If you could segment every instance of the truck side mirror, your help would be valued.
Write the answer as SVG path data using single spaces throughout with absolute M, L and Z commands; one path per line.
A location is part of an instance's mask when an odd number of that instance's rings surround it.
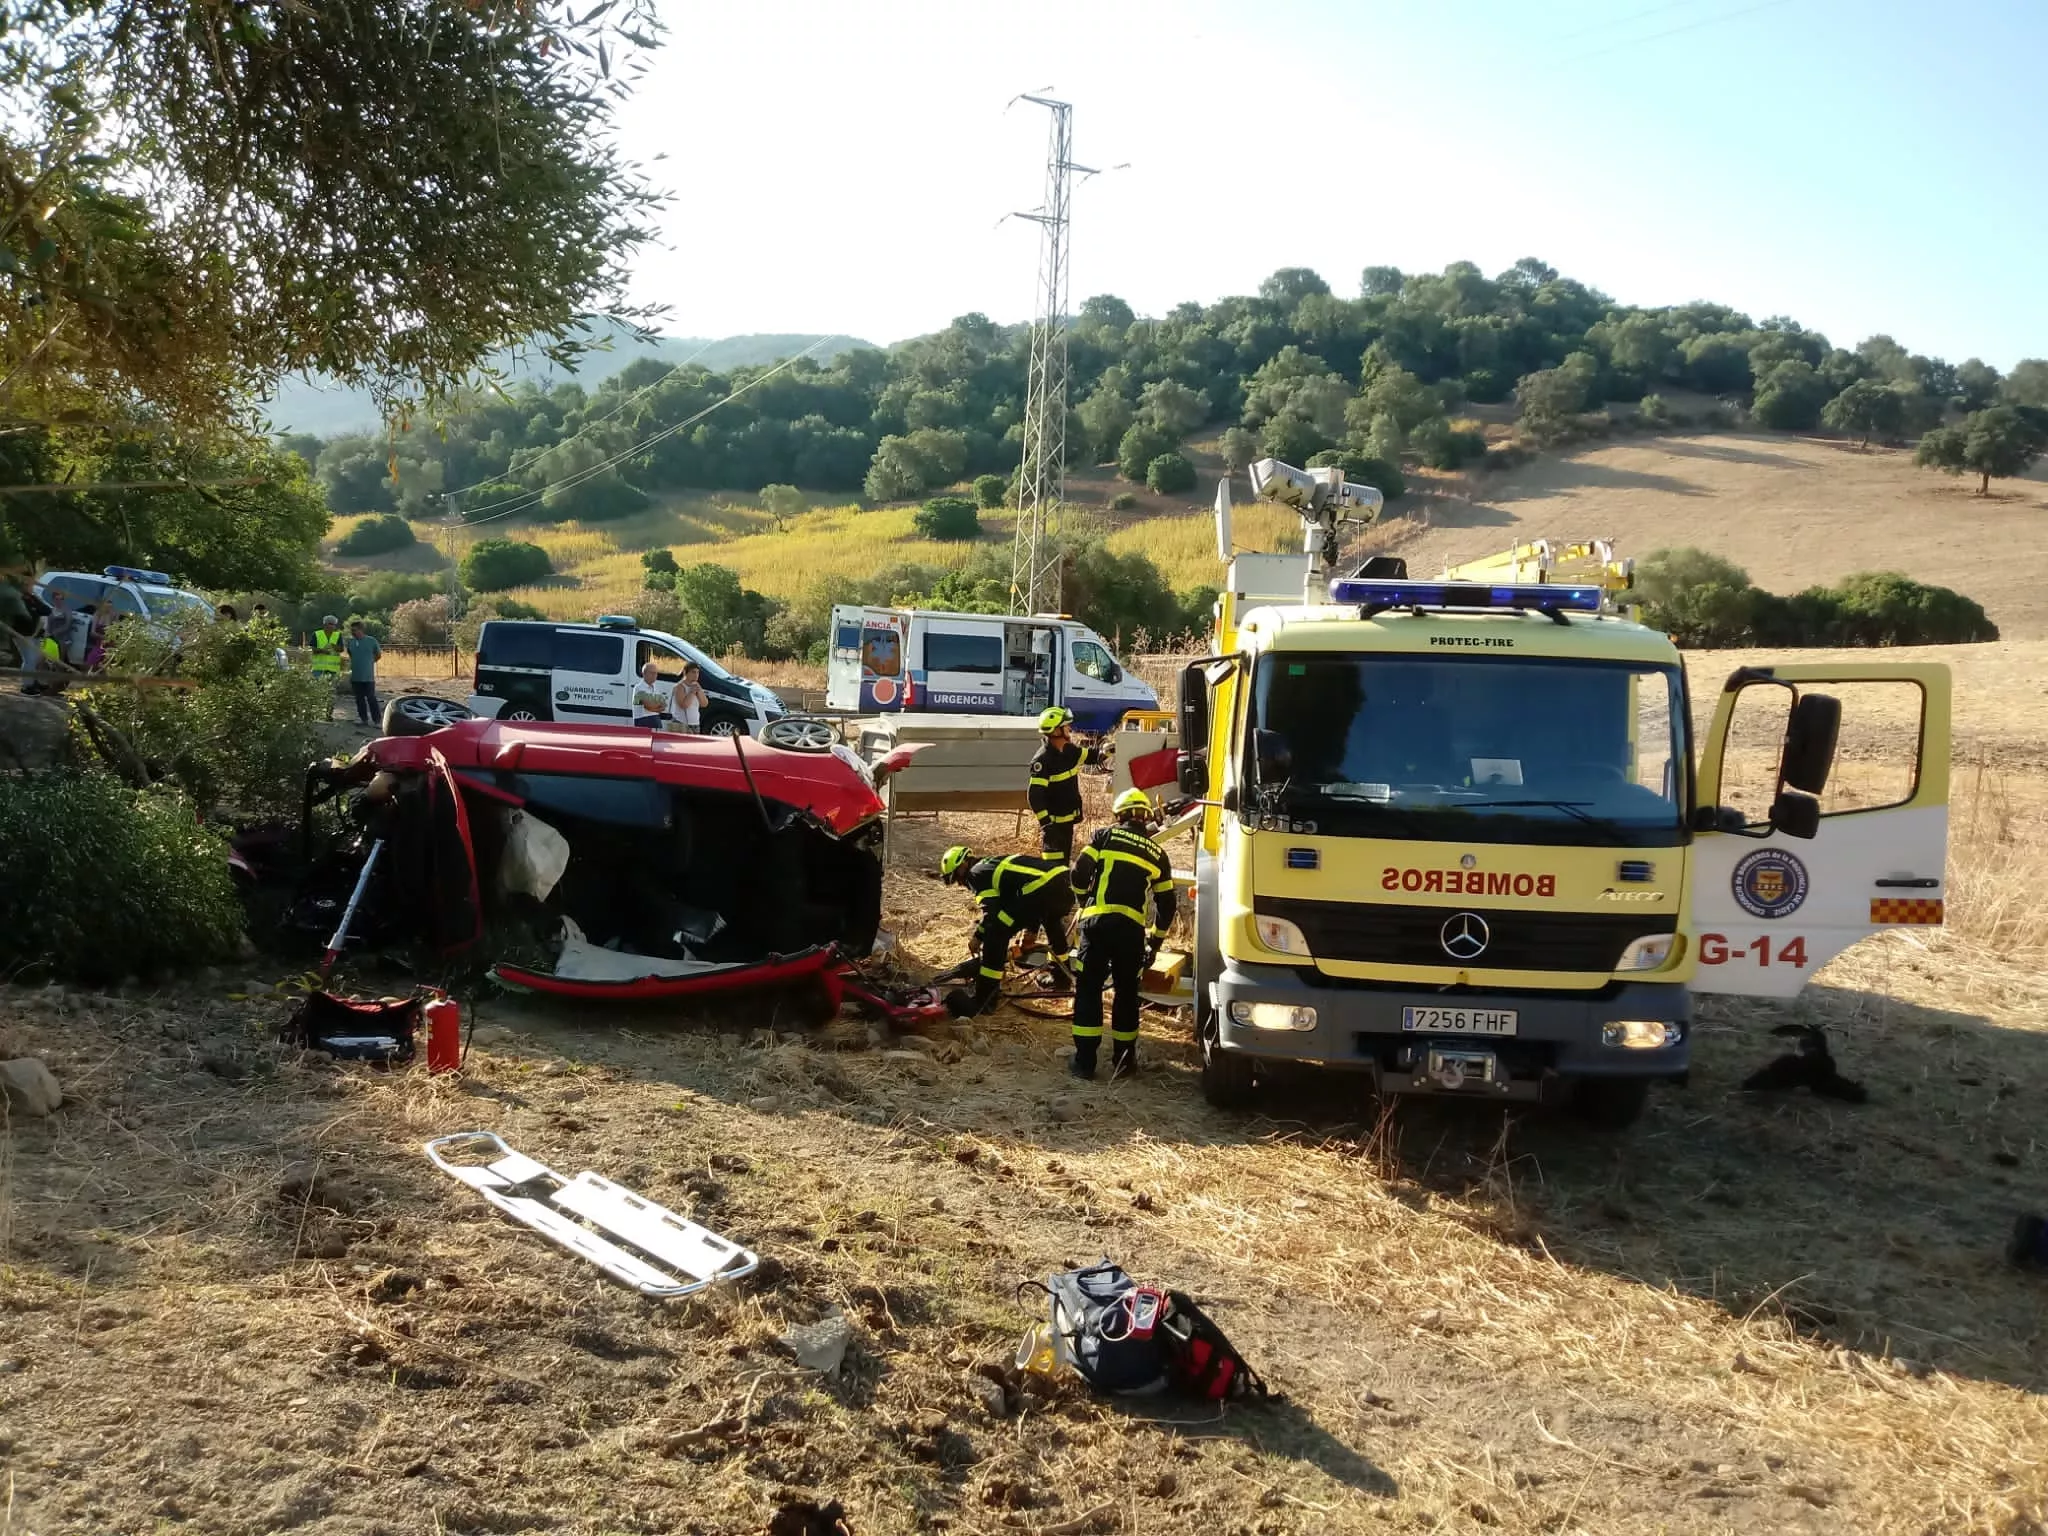
M 1178 754 L 1176 764 L 1176 783 L 1183 793 L 1196 796 L 1205 795 L 1208 789 L 1208 757 L 1206 752 L 1197 751 L 1191 752 L 1183 749 Z
M 1793 705 L 1785 734 L 1780 771 L 1781 784 L 1806 795 L 1818 796 L 1825 788 L 1837 746 L 1841 716 L 1841 701 L 1829 695 L 1801 694 Z
M 1261 782 L 1278 782 L 1290 777 L 1292 770 L 1291 748 L 1282 733 L 1259 728 L 1254 734 L 1254 749 Z
M 1184 668 L 1180 676 L 1179 699 L 1178 741 L 1183 755 L 1205 751 L 1209 741 L 1209 716 L 1210 684 L 1204 668 L 1198 663 Z
M 1114 661 L 1109 666 L 1106 681 L 1111 684 L 1121 683 L 1124 674 L 1122 668 Z
M 1784 790 L 1777 795 L 1770 810 L 1770 827 L 1783 836 L 1809 840 L 1816 836 L 1820 819 L 1820 802 L 1812 796 L 1793 790 Z

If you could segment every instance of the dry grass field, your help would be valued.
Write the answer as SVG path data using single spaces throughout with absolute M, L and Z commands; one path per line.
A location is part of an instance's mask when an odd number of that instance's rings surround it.
M 857 1536 L 1415 1533 L 2041 1536 L 2048 1531 L 2048 1280 L 2000 1257 L 2014 1214 L 2048 1202 L 2048 607 L 2034 597 L 2048 508 L 1971 499 L 1948 482 L 1819 445 L 1731 438 L 1612 448 L 1527 471 L 1483 505 L 1503 521 L 1454 527 L 1438 500 L 1410 549 L 1465 556 L 1533 532 L 1707 544 L 1782 588 L 1889 564 L 1985 599 L 2007 641 L 1894 656 L 1945 661 L 1957 680 L 1950 927 L 1894 932 L 1849 951 L 1793 1003 L 1702 1000 L 1692 1084 L 1658 1095 L 1633 1131 L 1601 1137 L 1557 1116 L 1460 1103 L 1375 1104 L 1342 1080 L 1271 1095 L 1245 1116 L 1205 1108 L 1184 1023 L 1153 1012 L 1135 1080 L 1075 1086 L 1063 1073 L 1064 1020 L 1023 1011 L 875 1049 L 861 1030 L 813 1031 L 790 999 L 618 1015 L 486 996 L 470 1010 L 480 1036 L 459 1078 L 379 1073 L 280 1056 L 275 964 L 119 993 L 0 986 L 0 1055 L 41 1054 L 65 1085 L 65 1109 L 0 1136 L 0 1536 L 561 1533 L 807 1533 L 776 1512 L 837 1498 Z M 1159 1400 L 1114 1405 L 1004 1370 L 1027 1317 L 1014 1286 L 1102 1253 L 1196 1295 L 1281 1396 L 1221 1413 Z M 419 1154 L 429 1135 L 488 1127 L 561 1170 L 600 1169 L 760 1250 L 757 1278 L 687 1304 L 644 1303 L 487 1209 Z M 1011 846 L 1007 815 L 903 826 L 884 919 L 911 974 L 958 959 L 970 922 L 959 896 L 921 877 L 949 841 Z M 1827 1024 L 1841 1069 L 1871 1090 L 1862 1106 L 1740 1089 L 1792 1021 Z M 836 1379 L 802 1371 L 777 1339 L 836 1307 L 856 1336 Z M 1732 666 L 1823 654 L 1689 656 L 1700 711 Z M 1802 469 L 1700 450 L 1710 447 L 1841 469 L 1825 486 Z M 1883 719 L 1846 749 L 1845 776 L 1863 773 Z M 1592 482 L 1586 467 L 1708 488 Z M 406 984 L 368 965 L 350 979 L 369 993 Z

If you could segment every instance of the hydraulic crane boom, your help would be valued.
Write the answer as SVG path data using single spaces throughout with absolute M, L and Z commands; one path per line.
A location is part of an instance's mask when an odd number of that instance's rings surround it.
M 1617 605 L 1618 595 L 1633 587 L 1633 560 L 1616 558 L 1613 542 L 1605 539 L 1565 543 L 1545 539 L 1516 544 L 1502 553 L 1445 569 L 1443 579 L 1479 584 L 1560 583 L 1598 585 L 1606 595 L 1610 607 Z

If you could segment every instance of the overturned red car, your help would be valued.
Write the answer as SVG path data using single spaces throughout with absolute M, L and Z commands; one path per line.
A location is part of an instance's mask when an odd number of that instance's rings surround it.
M 761 739 L 685 736 L 619 727 L 464 720 L 424 735 L 380 737 L 343 765 L 317 765 L 308 772 L 301 832 L 303 868 L 320 872 L 306 930 L 343 909 L 343 885 L 361 886 L 351 945 L 411 941 L 445 952 L 471 950 L 490 932 L 492 975 L 510 987 L 582 998 L 665 998 L 818 977 L 833 998 L 861 986 L 848 961 L 872 952 L 881 916 L 883 805 L 877 784 L 909 760 L 905 749 L 870 767 L 841 744 L 829 723 L 793 717 L 773 722 Z

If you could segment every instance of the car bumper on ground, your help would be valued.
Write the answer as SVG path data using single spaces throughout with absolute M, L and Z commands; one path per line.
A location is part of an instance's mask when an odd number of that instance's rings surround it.
M 1691 1005 L 1688 990 L 1675 984 L 1619 983 L 1598 992 L 1548 997 L 1527 992 L 1456 992 L 1307 981 L 1294 967 L 1226 963 L 1214 986 L 1219 1038 L 1223 1049 L 1262 1060 L 1366 1072 L 1381 1092 L 1472 1090 L 1504 1099 L 1543 1099 L 1570 1079 L 1600 1077 L 1683 1079 L 1689 1069 Z M 1404 1030 L 1404 1009 L 1513 1009 L 1517 1017 L 1513 1036 Z M 1235 1003 L 1315 1012 L 1310 1027 L 1263 1028 L 1233 1016 Z M 1648 1048 L 1608 1043 L 1609 1028 L 1623 1024 L 1676 1026 L 1676 1041 Z

